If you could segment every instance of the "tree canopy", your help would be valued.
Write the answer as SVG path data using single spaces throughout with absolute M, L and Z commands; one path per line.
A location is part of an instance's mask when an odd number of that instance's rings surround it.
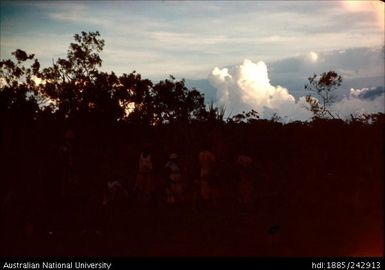
M 98 121 L 126 121 L 152 125 L 178 121 L 187 122 L 204 117 L 205 108 L 204 97 L 198 90 L 186 88 L 184 80 L 177 81 L 173 76 L 154 85 L 150 80 L 142 78 L 136 71 L 118 76 L 113 72 L 109 73 L 98 70 L 102 64 L 100 53 L 103 49 L 105 43 L 98 32 L 84 32 L 74 35 L 75 42 L 70 44 L 66 59 L 58 58 L 51 66 L 41 70 L 39 61 L 34 58 L 34 54 L 28 54 L 18 48 L 13 54 L 17 61 L 6 60 L 0 61 L 0 73 L 2 81 L 0 96 L 1 100 L 2 116 L 17 113 L 21 116 L 35 119 L 43 114 L 60 119 L 84 118 L 89 119 L 98 119 Z M 29 68 L 24 67 L 30 59 L 35 62 Z

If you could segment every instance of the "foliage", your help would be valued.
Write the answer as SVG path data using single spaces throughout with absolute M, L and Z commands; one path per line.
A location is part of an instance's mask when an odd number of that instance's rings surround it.
M 229 119 L 229 122 L 239 123 L 243 122 L 252 123 L 258 120 L 259 119 L 259 115 L 258 114 L 255 110 L 252 110 L 246 113 L 244 110 L 242 113 L 236 115 Z
M 153 110 L 155 123 L 171 123 L 176 121 L 185 122 L 189 122 L 193 118 L 198 118 L 204 109 L 204 97 L 198 91 L 194 89 L 190 91 L 186 88 L 184 80 L 176 81 L 174 77 L 170 75 L 170 78 L 160 82 L 153 87 L 152 96 L 152 108 Z
M 39 109 L 39 103 L 42 100 L 38 98 L 38 93 L 35 82 L 33 78 L 38 74 L 40 65 L 36 58 L 30 68 L 26 68 L 24 62 L 34 59 L 34 54 L 29 54 L 19 49 L 12 53 L 16 60 L 16 62 L 10 60 L 2 60 L 0 63 L 0 111 L 1 115 L 7 115 L 13 119 L 15 118 L 20 119 L 20 118 L 27 119 L 35 119 Z
M 28 60 L 33 60 L 34 56 L 18 49 L 13 54 L 18 62 L 7 60 L 0 62 L 2 85 L 0 105 L 8 112 L 12 107 L 16 107 L 26 115 L 36 117 L 35 113 L 50 112 L 52 117 L 59 119 L 99 119 L 96 121 L 115 121 L 126 120 L 132 122 L 144 124 L 159 124 L 180 121 L 185 122 L 204 117 L 204 96 L 195 89 L 189 90 L 185 85 L 184 80 L 176 81 L 174 77 L 160 82 L 155 85 L 149 80 L 143 78 L 134 71 L 129 74 L 124 74 L 119 77 L 112 73 L 101 72 L 99 69 L 103 63 L 100 56 L 105 44 L 98 31 L 73 35 L 75 42 L 70 44 L 65 60 L 60 58 L 49 67 L 40 70 L 40 64 L 37 59 L 29 68 L 25 68 L 23 63 Z
M 316 93 L 320 100 L 313 97 L 310 94 L 306 96 L 306 101 L 310 106 L 308 109 L 313 112 L 314 116 L 323 118 L 329 115 L 332 119 L 336 117 L 330 112 L 330 107 L 335 101 L 336 96 L 334 92 L 342 83 L 342 76 L 338 74 L 334 71 L 329 71 L 323 73 L 319 76 L 315 74 L 313 76 L 308 78 L 309 83 L 305 85 L 305 89 Z
M 225 106 L 221 105 L 222 106 L 215 106 L 213 102 L 210 102 L 207 106 L 206 110 L 202 111 L 202 113 L 200 117 L 200 120 L 202 120 L 206 121 L 211 124 L 219 123 L 223 123 L 225 120 L 225 113 L 226 109 Z

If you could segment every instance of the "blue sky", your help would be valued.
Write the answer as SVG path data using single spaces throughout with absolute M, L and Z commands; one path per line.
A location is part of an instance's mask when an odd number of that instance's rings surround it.
M 171 74 L 177 77 L 195 80 L 207 80 L 215 67 L 222 68 L 240 65 L 244 59 L 249 59 L 255 63 L 262 61 L 266 64 L 272 83 L 283 84 L 292 93 L 298 90 L 304 79 L 316 72 L 335 68 L 350 80 L 362 81 L 363 76 L 370 85 L 357 85 L 357 87 L 375 87 L 384 83 L 379 78 L 384 73 L 382 50 L 384 43 L 384 4 L 378 1 L 207 1 L 42 1 L 5 1 L 1 0 L 0 59 L 9 59 L 11 52 L 18 48 L 34 53 L 45 67 L 55 59 L 65 56 L 69 43 L 73 41 L 73 35 L 82 31 L 99 31 L 106 42 L 105 48 L 102 54 L 103 70 L 116 72 L 117 74 L 128 73 L 135 70 L 147 78 L 155 80 L 164 79 Z M 362 50 L 368 52 L 371 56 L 362 57 Z

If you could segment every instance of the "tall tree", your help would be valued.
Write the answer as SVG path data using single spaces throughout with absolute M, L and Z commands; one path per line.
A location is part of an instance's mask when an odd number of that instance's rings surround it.
M 74 34 L 75 43 L 71 43 L 67 52 L 67 58 L 63 59 L 59 58 L 53 66 L 43 69 L 41 77 L 45 82 L 44 92 L 58 105 L 58 114 L 65 119 L 81 112 L 89 111 L 98 106 L 90 96 L 90 92 L 96 93 L 95 87 L 97 87 L 96 82 L 100 83 L 100 76 L 105 78 L 106 74 L 100 74 L 98 69 L 102 63 L 99 53 L 103 50 L 104 44 L 104 40 L 100 38 L 100 34 L 98 31 L 85 33 L 84 31 L 80 34 Z M 101 84 L 102 88 L 106 91 L 103 87 L 106 85 Z
M 199 117 L 205 109 L 204 100 L 204 96 L 194 89 L 190 90 L 185 86 L 185 81 L 183 80 L 178 81 L 171 75 L 170 78 L 160 82 L 154 86 L 152 90 L 153 100 L 153 108 L 156 123 L 169 123 L 178 121 L 183 122 L 188 122 Z
M 308 109 L 313 112 L 315 117 L 320 117 L 322 118 L 328 116 L 335 118 L 335 116 L 330 110 L 331 105 L 334 103 L 336 98 L 335 91 L 342 83 L 342 76 L 338 74 L 334 71 L 329 71 L 323 73 L 319 76 L 315 74 L 313 76 L 308 78 L 309 82 L 305 85 L 305 89 L 310 91 L 316 93 L 319 99 L 315 98 L 310 94 L 306 96 L 306 100 L 309 104 L 310 107 Z

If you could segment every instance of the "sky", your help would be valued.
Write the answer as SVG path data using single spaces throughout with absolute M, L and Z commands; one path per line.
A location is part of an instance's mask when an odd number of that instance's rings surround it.
M 301 99 L 305 94 L 303 87 L 308 77 L 315 73 L 334 70 L 343 75 L 344 82 L 339 95 L 339 101 L 344 102 L 342 112 L 348 107 L 347 113 L 364 112 L 374 110 L 385 110 L 378 104 L 383 103 L 384 73 L 384 3 L 379 1 L 179 1 L 1 1 L 0 22 L 0 59 L 11 58 L 11 52 L 18 48 L 35 54 L 44 67 L 59 57 L 65 57 L 68 46 L 73 40 L 73 35 L 82 31 L 99 31 L 106 44 L 101 56 L 103 60 L 102 70 L 113 71 L 118 74 L 129 73 L 135 70 L 144 77 L 155 81 L 165 79 L 171 74 L 178 78 L 186 78 L 187 84 L 196 87 L 205 94 L 206 99 L 224 105 L 233 113 L 256 107 L 262 115 L 275 110 L 289 117 L 303 119 L 308 115 L 299 108 Z M 374 96 L 383 100 L 370 99 Z M 371 104 L 357 102 L 357 99 Z

